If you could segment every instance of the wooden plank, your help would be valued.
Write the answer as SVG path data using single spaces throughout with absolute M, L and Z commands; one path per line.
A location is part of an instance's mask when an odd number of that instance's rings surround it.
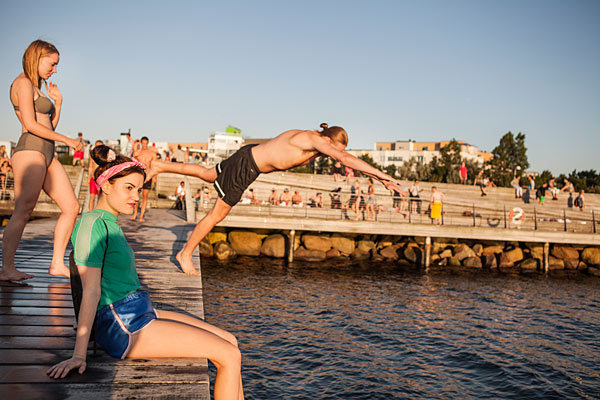
M 0 293 L 19 293 L 42 294 L 57 294 L 70 295 L 71 292 L 70 287 L 59 287 L 44 285 L 46 286 L 32 286 L 27 284 L 17 285 L 0 285 Z
M 45 316 L 49 315 L 56 316 L 73 316 L 74 314 L 72 309 L 59 308 L 37 307 L 10 307 L 0 306 L 0 315 L 29 316 Z
M 38 293 L 32 292 L 34 293 L 25 292 L 27 293 L 14 292 L 10 292 L 0 291 L 0 299 L 29 300 L 44 300 L 49 301 L 53 300 L 66 301 L 71 301 L 71 294 L 57 294 L 44 292 Z
M 43 299 L 35 300 L 27 299 L 29 300 L 20 299 L 4 298 L 0 297 L 0 307 L 41 307 L 64 308 L 72 308 L 73 306 L 71 299 L 65 300 Z
M 75 342 L 75 334 L 70 337 L 32 337 L 22 336 L 18 337 L 0 336 L 0 349 L 64 349 L 66 350 L 74 348 Z
M 75 337 L 76 332 L 73 327 L 61 326 L 47 326 L 15 325 L 0 325 L 0 336 L 8 336 L 25 337 L 30 336 L 41 337 L 45 336 L 60 337 L 62 336 L 67 337 Z
M 1 352 L 3 364 L 44 365 L 53 365 L 72 356 L 73 349 L 3 349 Z M 98 349 L 96 357 L 92 355 L 91 351 L 88 350 L 88 363 L 93 364 L 117 364 L 122 367 L 129 366 L 137 367 L 141 365 L 152 365 L 156 366 L 169 365 L 180 365 L 195 366 L 207 368 L 207 364 L 206 359 L 190 358 L 168 358 L 138 359 L 128 358 L 121 360 L 108 355 L 103 350 Z
M 129 383 L 106 384 L 100 383 L 89 385 L 74 383 L 66 383 L 61 381 L 42 384 L 12 384 L 0 385 L 0 399 L 37 399 L 52 400 L 79 399 L 83 398 L 87 400 L 104 399 L 135 399 L 168 398 L 210 400 L 208 383 L 185 383 L 167 384 L 140 382 L 135 384 Z
M 203 366 L 183 365 L 155 365 L 125 366 L 121 369 L 119 364 L 112 365 L 108 364 L 89 364 L 83 376 L 72 372 L 64 379 L 65 383 L 83 382 L 88 383 L 113 383 L 148 382 L 165 384 L 172 383 L 194 383 L 207 382 L 207 380 L 201 380 L 197 378 L 208 371 Z M 20 383 L 48 383 L 56 381 L 45 374 L 50 365 L 14 365 L 8 366 L 0 365 L 0 381 L 5 384 Z
M 72 326 L 75 321 L 74 315 L 70 317 L 62 316 L 29 316 L 25 317 L 20 315 L 2 315 L 0 318 L 0 325 L 32 325 L 36 326 L 41 325 L 69 326 Z

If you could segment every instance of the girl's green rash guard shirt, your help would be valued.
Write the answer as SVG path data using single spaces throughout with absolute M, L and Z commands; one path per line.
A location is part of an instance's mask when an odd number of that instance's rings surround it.
M 84 213 L 74 229 L 71 238 L 74 249 L 74 258 L 76 265 L 101 268 L 104 259 L 104 265 L 101 282 L 101 295 L 97 309 L 125 298 L 129 294 L 136 291 L 141 287 L 135 267 L 135 259 L 133 251 L 127 242 L 122 230 L 117 223 L 117 217 L 108 211 L 97 209 L 90 212 Z M 108 248 L 104 257 L 106 246 L 107 228 L 108 230 Z

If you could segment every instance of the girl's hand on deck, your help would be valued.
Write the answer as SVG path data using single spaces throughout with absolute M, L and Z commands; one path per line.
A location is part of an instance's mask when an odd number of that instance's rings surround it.
M 86 367 L 86 361 L 82 358 L 76 357 L 72 357 L 53 366 L 46 371 L 46 374 L 55 379 L 60 378 L 65 378 L 72 369 L 78 368 L 79 375 L 85 371 Z

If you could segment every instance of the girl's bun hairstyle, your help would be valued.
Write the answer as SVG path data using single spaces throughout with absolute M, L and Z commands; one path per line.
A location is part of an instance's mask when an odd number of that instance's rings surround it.
M 320 129 L 321 127 L 323 131 L 324 130 L 328 128 L 328 124 L 326 123 L 321 123 L 320 125 Z
M 96 180 L 103 172 L 116 165 L 123 163 L 132 161 L 132 159 L 123 155 L 116 153 L 111 147 L 104 145 L 100 145 L 93 147 L 89 154 L 99 167 L 94 172 L 94 180 Z M 144 179 L 146 178 L 145 170 L 138 166 L 132 166 L 121 171 L 109 179 L 109 183 L 116 179 L 134 173 L 139 173 L 143 175 Z

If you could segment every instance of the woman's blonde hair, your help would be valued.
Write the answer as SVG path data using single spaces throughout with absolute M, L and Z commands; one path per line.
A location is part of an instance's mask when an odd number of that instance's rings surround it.
M 31 81 L 34 86 L 40 89 L 42 80 L 39 76 L 39 60 L 43 57 L 51 54 L 55 54 L 59 55 L 59 53 L 55 46 L 43 40 L 36 40 L 31 43 L 25 51 L 22 62 L 25 76 Z
M 329 127 L 327 123 L 323 123 L 319 126 L 323 129 L 320 132 L 321 136 L 329 137 L 334 143 L 341 143 L 347 146 L 348 142 L 348 136 L 346 132 L 342 127 L 336 126 Z

